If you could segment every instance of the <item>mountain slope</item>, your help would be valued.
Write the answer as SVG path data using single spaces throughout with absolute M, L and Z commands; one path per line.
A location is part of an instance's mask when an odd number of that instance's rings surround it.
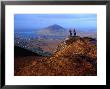
M 66 34 L 66 29 L 60 26 L 60 25 L 55 24 L 50 26 L 49 26 L 45 28 L 39 30 L 38 33 L 39 34 L 45 35 L 58 36 L 65 36 Z
M 96 73 L 97 67 L 96 69 L 97 64 L 97 60 L 96 45 L 91 43 L 90 39 L 89 38 L 85 38 L 75 37 L 77 38 L 72 38 L 67 41 L 66 40 L 66 45 L 64 44 L 60 44 L 59 48 L 58 46 L 58 51 L 55 53 L 53 57 L 52 57 L 48 60 L 50 64 L 50 68 L 51 67 L 56 70 L 57 74 L 58 75 L 96 75 Z M 57 72 L 57 70 L 58 70 L 60 71 Z M 69 40 L 70 42 L 70 43 L 68 42 Z
M 60 43 L 57 48 L 56 51 L 53 56 L 49 57 L 42 58 L 41 60 L 32 60 L 32 64 L 30 64 L 31 66 L 27 68 L 27 67 L 22 68 L 22 70 L 20 70 L 14 75 L 28 75 L 35 76 L 33 75 L 44 76 L 92 76 L 97 75 L 97 51 L 96 44 L 91 41 L 96 41 L 96 40 L 91 38 L 85 37 L 87 38 L 75 37 L 70 37 L 69 39 L 64 41 L 65 42 Z M 28 58 L 27 60 L 29 60 Z M 35 65 L 32 65 L 33 64 Z

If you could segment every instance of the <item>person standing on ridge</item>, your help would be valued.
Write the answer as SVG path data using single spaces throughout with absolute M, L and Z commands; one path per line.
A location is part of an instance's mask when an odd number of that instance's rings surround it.
M 69 33 L 70 33 L 70 37 L 72 37 L 72 32 L 70 28 Z
M 76 32 L 75 29 L 73 30 L 74 36 L 76 36 Z

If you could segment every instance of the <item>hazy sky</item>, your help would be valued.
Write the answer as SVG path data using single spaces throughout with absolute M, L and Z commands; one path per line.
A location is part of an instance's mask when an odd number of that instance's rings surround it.
M 65 28 L 74 28 L 86 31 L 86 30 L 90 31 L 88 30 L 92 31 L 96 31 L 97 25 L 97 15 L 95 14 L 15 14 L 14 17 L 14 27 L 15 31 L 32 31 L 36 30 L 40 28 L 42 28 L 55 24 L 57 24 Z

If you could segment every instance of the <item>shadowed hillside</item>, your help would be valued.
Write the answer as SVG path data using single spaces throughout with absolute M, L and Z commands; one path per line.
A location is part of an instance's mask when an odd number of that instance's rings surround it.
M 63 42 L 60 43 L 56 49 L 55 53 L 50 57 L 43 57 L 33 56 L 35 57 L 30 56 L 22 58 L 19 58 L 17 61 L 15 57 L 15 75 L 18 76 L 27 76 L 25 75 L 32 76 L 36 76 L 34 75 L 43 76 L 86 76 L 97 75 L 97 55 L 96 40 L 91 38 L 86 37 L 82 38 L 77 36 L 73 36 L 67 39 Z M 24 61 L 21 61 L 22 60 Z
M 23 57 L 28 56 L 41 56 L 33 52 L 23 48 L 16 46 L 14 46 L 14 56 L 17 57 L 21 57 L 25 56 Z

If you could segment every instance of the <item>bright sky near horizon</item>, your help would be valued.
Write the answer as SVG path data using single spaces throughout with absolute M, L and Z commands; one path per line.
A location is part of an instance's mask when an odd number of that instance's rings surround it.
M 51 25 L 56 24 L 57 24 L 65 28 L 75 28 L 85 31 L 96 31 L 97 27 L 97 15 L 95 14 L 15 14 L 14 17 L 14 27 L 15 31 L 32 31 L 42 28 L 44 28 Z

